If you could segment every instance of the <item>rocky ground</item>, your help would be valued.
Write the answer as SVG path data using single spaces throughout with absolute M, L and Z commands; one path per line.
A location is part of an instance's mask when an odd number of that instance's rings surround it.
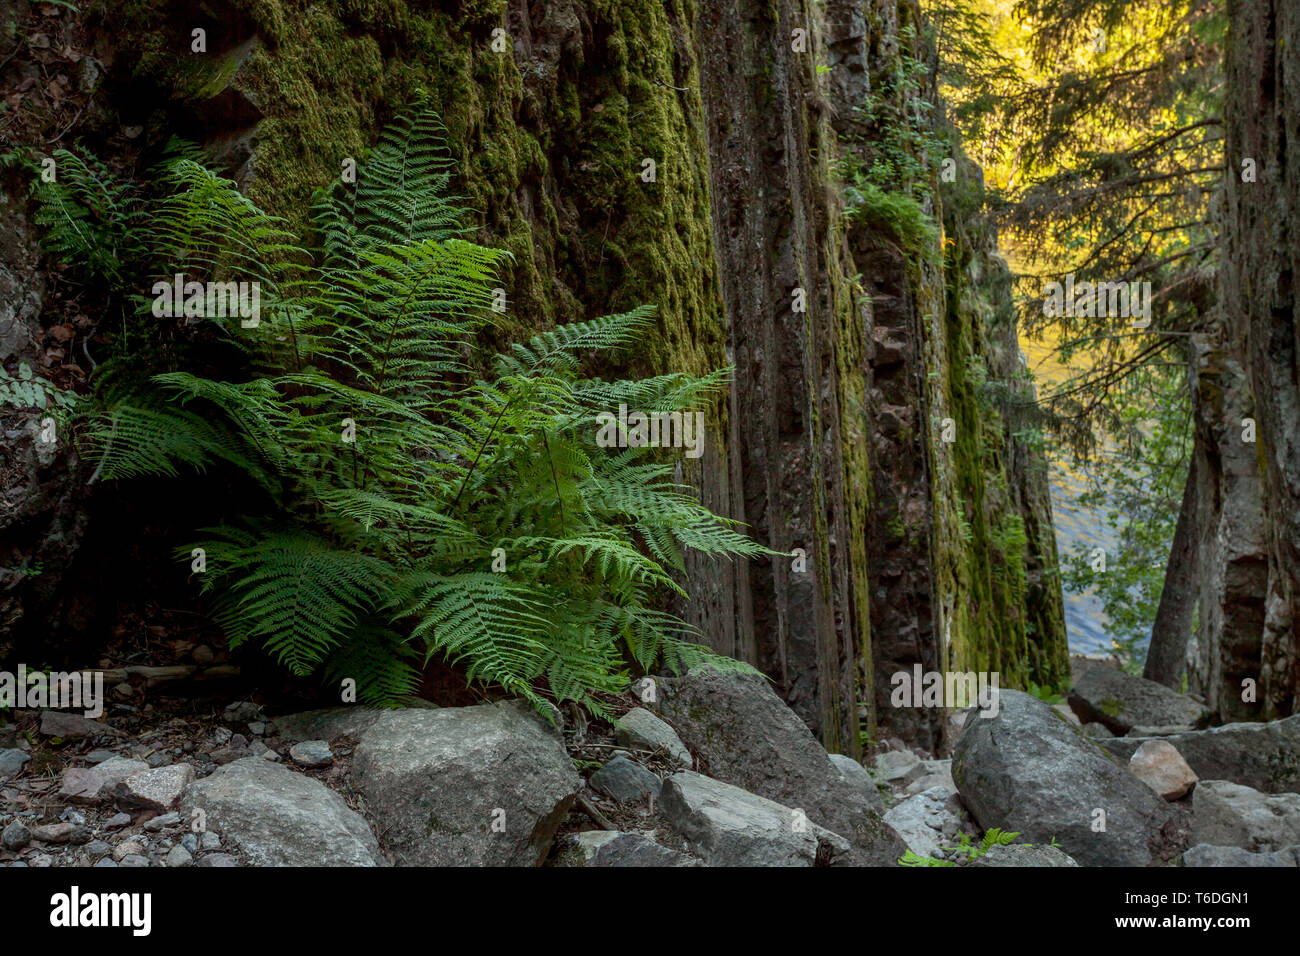
M 763 680 L 707 673 L 640 683 L 610 703 L 612 724 L 556 712 L 553 726 L 518 701 L 382 711 L 356 706 L 269 717 L 257 703 L 242 700 L 210 715 L 177 716 L 118 704 L 100 721 L 54 711 L 20 713 L 17 724 L 0 729 L 0 862 L 10 866 L 469 865 L 678 866 L 895 864 L 996 866 L 1223 865 L 1300 866 L 1300 718 L 1204 729 L 1204 708 L 1187 698 L 1097 661 L 1074 659 L 1075 686 L 1067 706 L 1004 690 L 997 717 L 952 714 L 956 744 L 951 758 L 939 759 L 887 741 L 865 768 L 847 756 L 829 755 Z M 1007 845 L 994 838 L 998 832 L 1019 834 Z

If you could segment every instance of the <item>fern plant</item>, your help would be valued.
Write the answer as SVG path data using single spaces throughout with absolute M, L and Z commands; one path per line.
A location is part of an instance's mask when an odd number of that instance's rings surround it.
M 698 377 L 680 373 L 608 382 L 583 373 L 586 356 L 625 347 L 653 330 L 650 307 L 555 328 L 494 357 L 477 354 L 475 333 L 493 319 L 494 292 L 506 254 L 465 240 L 464 211 L 447 191 L 453 171 L 436 115 L 422 109 L 390 126 L 359 170 L 358 181 L 321 191 L 312 206 L 318 245 L 312 249 L 191 156 L 170 160 L 134 224 L 162 275 L 132 277 L 139 287 L 179 272 L 195 280 L 259 282 L 261 321 L 250 329 L 236 317 L 204 317 L 204 347 L 158 349 L 156 340 L 182 340 L 194 317 L 158 320 L 141 294 L 133 295 L 136 321 L 160 329 L 144 358 L 124 354 L 96 372 L 98 411 L 83 433 L 104 481 L 226 468 L 247 487 L 247 513 L 179 548 L 234 646 L 257 643 L 295 674 L 354 680 L 362 700 L 392 704 L 415 690 L 421 665 L 437 654 L 463 666 L 468 679 L 491 682 L 535 702 L 573 700 L 600 714 L 599 693 L 623 691 L 633 670 L 700 666 L 750 670 L 703 647 L 684 621 L 662 610 L 665 595 L 682 590 L 685 548 L 722 558 L 769 553 L 730 522 L 711 513 L 673 479 L 673 463 L 654 448 L 609 449 L 597 445 L 597 416 L 623 404 L 652 413 L 700 411 L 727 382 L 728 369 Z M 237 380 L 213 374 L 207 352 L 212 342 L 242 354 Z

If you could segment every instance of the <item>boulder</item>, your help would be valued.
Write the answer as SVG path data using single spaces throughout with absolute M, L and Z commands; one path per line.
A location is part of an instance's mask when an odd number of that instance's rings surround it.
M 1143 865 L 1170 858 L 1183 849 L 1185 836 L 1176 810 L 1130 773 L 1124 765 L 1040 700 L 1020 691 L 1002 690 L 1000 711 L 994 718 L 969 721 L 957 743 L 953 761 L 953 775 L 964 803 L 981 826 L 1019 832 L 1029 843 L 1049 843 L 1054 838 L 1064 851 L 1084 865 Z
M 618 754 L 589 777 L 589 786 L 621 803 L 647 803 L 651 797 L 657 800 L 661 793 L 662 782 L 657 775 L 626 757 Z
M 1001 844 L 990 847 L 985 853 L 965 865 L 975 867 L 1079 867 L 1078 862 L 1058 848 L 1050 845 Z
M 1209 720 L 1209 712 L 1203 705 L 1156 682 L 1132 675 L 1100 662 L 1081 657 L 1072 657 L 1071 662 L 1073 685 L 1068 697 L 1069 705 L 1083 723 L 1099 722 L 1118 735 L 1123 735 L 1136 726 L 1159 726 L 1178 725 L 1190 728 L 1202 726 Z
M 348 807 L 340 796 L 316 780 L 259 757 L 246 757 L 223 767 L 189 786 L 182 801 L 182 814 L 186 820 L 194 819 L 194 810 L 202 810 L 205 828 L 219 832 L 229 841 L 233 836 L 242 852 L 254 866 L 387 866 L 366 820 Z M 205 857 L 198 865 L 220 865 L 205 862 Z
M 1186 851 L 1183 855 L 1184 867 L 1300 867 L 1300 845 L 1268 852 L 1257 853 L 1233 846 L 1217 846 L 1206 844 L 1197 844 Z
M 703 667 L 685 676 L 661 679 L 658 689 L 659 708 L 696 755 L 703 773 L 785 806 L 803 809 L 811 821 L 843 836 L 860 849 L 866 862 L 875 865 L 892 865 L 901 857 L 906 845 L 882 820 L 884 805 L 876 786 L 859 776 L 845 776 L 800 718 L 777 696 L 766 679 L 755 675 L 724 674 Z
M 809 821 L 803 813 L 726 783 L 687 770 L 669 777 L 664 783 L 661 808 L 670 825 L 686 840 L 691 850 L 710 866 L 802 866 L 829 865 L 850 853 L 850 844 L 843 838 Z
M 382 715 L 361 737 L 354 754 L 352 781 L 366 800 L 368 811 L 395 863 L 403 865 L 540 865 L 549 853 L 556 830 L 566 816 L 581 783 L 559 733 L 522 700 L 468 707 L 390 711 Z
M 1194 791 L 1192 801 L 1192 843 L 1220 846 L 1234 846 L 1253 852 L 1266 852 L 1300 844 L 1300 794 L 1264 794 L 1251 788 L 1226 781 L 1201 781 Z
M 1135 776 L 1163 798 L 1170 801 L 1179 799 L 1187 794 L 1197 782 L 1197 777 L 1173 745 L 1162 739 L 1148 739 L 1140 746 L 1129 761 L 1129 769 Z
M 599 830 L 569 834 L 564 840 L 555 861 L 556 866 L 605 867 L 670 867 L 701 866 L 699 860 L 663 846 L 645 834 Z
M 1300 714 L 1279 720 L 1266 722 L 1236 723 L 1199 731 L 1189 731 L 1162 738 L 1176 748 L 1201 780 L 1226 780 L 1250 787 L 1265 793 L 1300 792 Z M 1099 742 L 1104 748 L 1127 761 L 1144 742 L 1146 738 L 1120 737 Z

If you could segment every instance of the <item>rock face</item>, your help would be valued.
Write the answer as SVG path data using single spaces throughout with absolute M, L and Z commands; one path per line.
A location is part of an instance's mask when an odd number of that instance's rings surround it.
M 1165 800 L 1176 800 L 1186 795 L 1197 781 L 1197 777 L 1173 745 L 1162 739 L 1151 739 L 1144 742 L 1129 761 L 1129 770 Z
M 659 691 L 659 709 L 698 756 L 702 773 L 788 807 L 802 809 L 810 820 L 849 839 L 877 864 L 893 863 L 902 855 L 903 843 L 882 821 L 883 803 L 875 786 L 857 776 L 851 778 L 842 773 L 797 715 L 784 704 L 763 678 L 702 669 L 683 677 L 663 679 Z
M 1193 843 L 1237 847 L 1253 852 L 1266 852 L 1300 844 L 1300 794 L 1283 794 L 1267 795 L 1248 787 L 1224 781 L 1200 781 L 1193 795 L 1192 816 L 1192 839 Z
M 1099 722 L 1118 735 L 1124 735 L 1137 726 L 1181 726 L 1189 729 L 1204 725 L 1209 716 L 1206 708 L 1192 700 L 1156 682 L 1133 676 L 1101 662 L 1075 656 L 1071 661 L 1073 685 L 1068 698 L 1071 707 L 1083 723 Z
M 386 712 L 363 734 L 355 752 L 352 780 L 366 801 L 367 810 L 395 864 L 402 865 L 538 865 L 547 857 L 556 831 L 582 784 L 557 732 L 520 701 L 470 707 Z
M 1276 721 L 1231 724 L 1200 731 L 1187 732 L 1162 738 L 1177 749 L 1200 779 L 1232 781 L 1267 793 L 1300 792 L 1300 715 Z M 1127 760 L 1145 743 L 1144 739 L 1128 737 L 1098 741 L 1105 749 Z
M 644 834 L 613 831 L 586 831 L 568 835 L 557 856 L 556 866 L 608 867 L 685 867 L 702 865 L 699 860 L 665 847 Z
M 997 717 L 968 721 L 953 755 L 953 775 L 963 800 L 981 826 L 1019 832 L 1027 843 L 1049 843 L 1054 837 L 1064 851 L 1084 865 L 1146 865 L 1175 855 L 1183 840 L 1172 808 L 1090 738 L 1058 716 L 1046 703 L 1022 692 L 1003 690 Z M 1104 830 L 1098 828 L 1104 812 Z
M 665 780 L 661 805 L 663 813 L 673 827 L 709 866 L 800 866 L 831 865 L 850 854 L 850 845 L 842 837 L 812 823 L 799 811 L 694 772 L 682 772 Z
M 203 811 L 206 827 L 228 839 L 234 837 L 251 864 L 262 866 L 387 866 L 367 822 L 348 807 L 341 797 L 316 780 L 259 757 L 249 757 L 233 762 L 189 786 L 182 801 L 183 819 L 192 820 L 195 808 Z

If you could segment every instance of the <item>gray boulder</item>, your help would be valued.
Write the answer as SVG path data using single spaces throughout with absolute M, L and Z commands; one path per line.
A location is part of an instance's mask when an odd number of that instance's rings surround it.
M 247 757 L 229 764 L 189 786 L 181 803 L 184 819 L 194 820 L 194 809 L 202 810 L 206 827 L 237 839 L 240 849 L 254 866 L 387 866 L 366 820 L 348 807 L 341 797 L 318 781 L 259 757 Z M 199 865 L 216 866 L 201 859 Z
M 1027 843 L 1049 843 L 1054 837 L 1064 851 L 1084 865 L 1144 865 L 1176 855 L 1185 845 L 1176 810 L 1130 773 L 1126 767 L 1042 701 L 1019 691 L 1003 690 L 997 717 L 968 721 L 954 752 L 953 776 L 965 804 L 981 826 L 1019 832 Z
M 1189 731 L 1162 738 L 1175 747 L 1201 780 L 1227 780 L 1267 793 L 1300 792 L 1300 714 L 1276 721 L 1236 723 L 1199 731 Z M 1106 749 L 1128 761 L 1147 738 L 1120 737 L 1099 742 Z
M 1068 697 L 1069 705 L 1083 723 L 1099 722 L 1118 735 L 1123 735 L 1136 726 L 1159 726 L 1178 725 L 1190 728 L 1202 726 L 1209 720 L 1209 712 L 1203 705 L 1158 683 L 1131 675 L 1100 662 L 1081 657 L 1072 657 L 1071 662 L 1073 685 Z
M 644 834 L 615 831 L 585 831 L 568 835 L 564 840 L 555 862 L 556 866 L 579 867 L 678 867 L 701 866 L 699 860 L 663 846 Z
M 711 866 L 801 866 L 830 865 L 849 854 L 851 847 L 845 839 L 809 821 L 805 814 L 734 786 L 688 771 L 673 775 L 665 781 L 661 805 L 664 816 L 698 856 Z
M 1070 856 L 1057 847 L 1045 845 L 1003 844 L 991 847 L 985 853 L 965 865 L 975 867 L 1079 867 L 1078 863 Z
M 1217 846 L 1206 844 L 1197 844 L 1186 851 L 1183 855 L 1184 867 L 1300 867 L 1300 845 L 1273 851 L 1257 853 L 1235 846 Z
M 366 800 L 368 811 L 395 863 L 402 865 L 539 865 L 548 856 L 554 836 L 582 783 L 557 731 L 524 702 L 512 701 L 469 707 L 391 711 L 382 715 L 362 736 L 356 749 L 351 780 Z
M 1200 781 L 1192 794 L 1192 843 L 1220 846 L 1234 846 L 1253 852 L 1266 852 L 1300 844 L 1300 794 L 1264 794 L 1251 788 L 1225 781 Z
M 659 708 L 700 760 L 700 770 L 711 777 L 789 807 L 802 808 L 811 821 L 846 838 L 860 850 L 861 861 L 871 865 L 892 865 L 903 855 L 905 843 L 883 821 L 884 803 L 875 785 L 859 776 L 844 775 L 799 717 L 777 696 L 766 679 L 752 675 L 722 674 L 710 668 L 702 668 L 683 677 L 661 679 L 658 689 Z

